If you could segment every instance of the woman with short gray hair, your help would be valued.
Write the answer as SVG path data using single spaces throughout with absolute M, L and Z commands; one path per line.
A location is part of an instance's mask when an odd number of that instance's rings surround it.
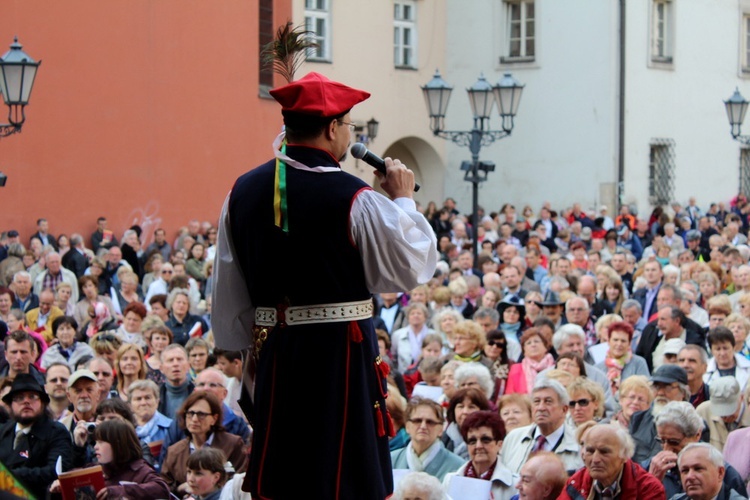
M 473 387 L 481 390 L 489 400 L 492 396 L 494 386 L 491 374 L 488 368 L 480 363 L 473 362 L 463 364 L 456 369 L 454 373 L 455 385 L 457 389 Z

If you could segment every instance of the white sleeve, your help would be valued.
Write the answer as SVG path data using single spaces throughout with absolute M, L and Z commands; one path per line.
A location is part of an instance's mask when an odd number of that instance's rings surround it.
M 228 209 L 230 195 L 228 195 L 223 206 L 220 218 L 217 240 L 217 249 L 214 267 L 214 273 L 215 281 L 212 296 L 212 325 L 216 346 L 228 350 L 242 350 L 251 346 L 252 338 L 252 327 L 254 323 L 255 308 L 252 304 L 248 291 L 248 287 L 236 256 L 233 244 Z
M 363 262 L 368 289 L 374 293 L 408 291 L 420 284 L 428 282 L 434 274 L 438 258 L 436 238 L 433 230 L 423 215 L 417 211 L 414 201 L 408 198 L 398 198 L 392 201 L 373 190 L 365 190 L 356 195 L 350 214 L 350 233 L 360 252 Z

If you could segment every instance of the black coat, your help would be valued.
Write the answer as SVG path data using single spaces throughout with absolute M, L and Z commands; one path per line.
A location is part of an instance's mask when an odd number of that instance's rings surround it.
M 0 460 L 10 471 L 35 497 L 43 499 L 50 484 L 56 479 L 55 466 L 58 457 L 62 457 L 62 470 L 70 470 L 72 463 L 72 441 L 69 433 L 62 424 L 52 421 L 46 416 L 42 416 L 39 420 L 32 425 L 29 435 L 29 443 L 28 458 L 13 450 L 16 423 L 13 419 L 0 427 Z
M 652 355 L 661 338 L 657 325 L 657 321 L 655 320 L 647 324 L 643 331 L 635 353 L 645 359 L 649 368 L 649 372 L 653 372 L 653 368 Z M 698 345 L 705 348 L 705 344 L 706 338 L 704 329 L 697 323 L 689 318 L 686 317 L 684 326 L 686 333 L 686 344 L 691 344 Z
M 87 258 L 79 252 L 76 248 L 71 248 L 62 258 L 62 265 L 66 268 L 74 273 L 79 278 L 83 276 L 89 264 Z

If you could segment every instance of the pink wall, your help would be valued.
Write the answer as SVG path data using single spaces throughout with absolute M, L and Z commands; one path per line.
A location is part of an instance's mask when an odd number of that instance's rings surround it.
M 80 232 L 87 237 L 94 230 L 96 217 L 105 215 L 118 238 L 130 224 L 141 223 L 150 241 L 150 230 L 162 225 L 171 235 L 191 218 L 215 222 L 225 195 L 238 175 L 271 157 L 271 143 L 282 123 L 276 102 L 258 97 L 258 0 L 5 0 L 0 11 L 0 50 L 4 53 L 16 34 L 28 54 L 42 62 L 27 110 L 23 132 L 0 140 L 0 170 L 9 177 L 7 186 L 0 189 L 0 230 L 18 229 L 25 244 L 39 217 L 48 218 L 52 234 Z M 274 0 L 274 23 L 277 27 L 291 17 L 291 0 Z

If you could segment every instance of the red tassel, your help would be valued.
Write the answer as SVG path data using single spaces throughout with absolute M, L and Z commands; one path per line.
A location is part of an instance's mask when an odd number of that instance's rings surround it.
M 376 356 L 376 367 L 380 373 L 381 374 L 381 378 L 386 379 L 388 375 L 390 372 L 390 367 L 388 363 L 384 362 L 380 356 Z
M 386 415 L 388 419 L 388 436 L 391 438 L 395 436 L 396 435 L 395 430 L 393 423 L 393 421 L 389 411 L 386 408 Z
M 380 409 L 380 405 L 377 401 L 374 406 L 376 415 L 376 424 L 377 428 L 378 436 L 381 437 L 385 436 L 385 431 L 382 413 Z
M 348 331 L 349 337 L 351 341 L 359 343 L 363 341 L 363 336 L 360 327 L 356 321 L 351 321 L 348 326 Z

